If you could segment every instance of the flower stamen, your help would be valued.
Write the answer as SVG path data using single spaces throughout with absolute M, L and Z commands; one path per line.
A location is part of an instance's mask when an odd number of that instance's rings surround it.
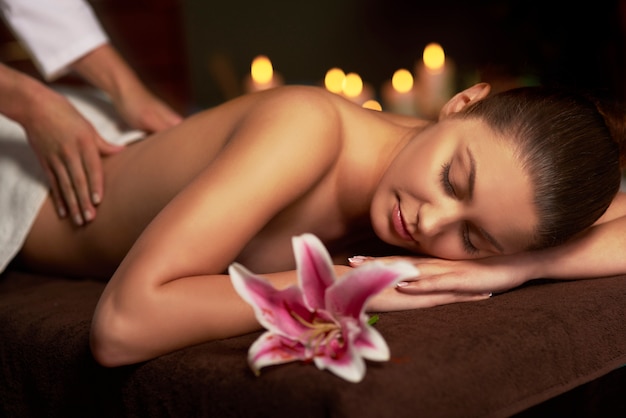
M 331 341 L 336 340 L 341 348 L 344 343 L 340 327 L 336 323 L 326 321 L 316 316 L 310 321 L 308 321 L 292 310 L 289 310 L 290 315 L 309 330 L 301 334 L 300 338 L 308 343 L 308 346 L 313 348 L 314 355 L 322 354 L 320 348 L 328 345 Z

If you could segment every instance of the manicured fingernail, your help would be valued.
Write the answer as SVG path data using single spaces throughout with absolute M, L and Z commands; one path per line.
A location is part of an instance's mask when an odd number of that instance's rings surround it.
M 91 211 L 87 210 L 86 209 L 83 213 L 83 218 L 84 216 L 85 221 L 91 221 L 93 219 L 93 215 Z
M 489 298 L 493 296 L 493 293 L 485 293 L 482 295 Z
M 67 214 L 64 207 L 59 206 L 57 209 L 58 210 L 58 214 L 60 218 L 65 218 Z
M 96 205 L 100 204 L 101 200 L 100 195 L 97 193 L 93 193 L 92 196 L 92 201 L 94 205 Z
M 401 281 L 396 284 L 396 287 L 400 288 L 405 287 L 409 285 L 409 282 L 403 281 Z
M 348 260 L 352 265 L 360 265 L 364 263 L 367 259 L 367 257 L 363 256 L 352 256 L 354 257 L 349 257 Z
M 83 225 L 83 219 L 80 214 L 76 214 L 75 216 L 74 214 L 74 221 L 76 225 L 81 226 Z

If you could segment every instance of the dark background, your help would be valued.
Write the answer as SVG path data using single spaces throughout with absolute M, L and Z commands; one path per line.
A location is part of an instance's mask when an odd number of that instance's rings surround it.
M 239 0 L 90 0 L 114 43 L 151 87 L 182 111 L 188 113 L 241 94 L 241 82 L 248 73 L 251 60 L 258 54 L 267 54 L 288 84 L 319 84 L 328 69 L 336 66 L 357 73 L 377 90 L 400 67 L 412 68 L 428 42 L 438 41 L 456 65 L 457 89 L 475 81 L 490 81 L 499 89 L 521 84 L 556 84 L 588 89 L 600 89 L 622 99 L 626 98 L 625 61 L 626 0 L 595 1 L 584 4 L 529 0 L 434 1 L 384 0 L 285 0 L 263 1 Z M 28 66 L 24 61 L 3 58 L 14 65 Z

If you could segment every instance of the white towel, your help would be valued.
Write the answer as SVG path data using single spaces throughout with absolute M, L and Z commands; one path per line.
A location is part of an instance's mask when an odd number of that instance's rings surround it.
M 47 180 L 37 158 L 28 143 L 23 128 L 0 114 L 0 274 L 19 251 L 49 191 Z M 144 137 L 144 132 L 130 129 L 118 118 L 109 100 L 100 92 L 90 89 L 56 88 L 60 93 L 66 96 L 83 115 L 88 119 L 103 138 L 112 143 L 125 144 Z

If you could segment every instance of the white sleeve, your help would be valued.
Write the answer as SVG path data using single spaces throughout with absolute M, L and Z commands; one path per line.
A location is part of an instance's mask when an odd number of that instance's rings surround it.
M 107 36 L 89 5 L 84 0 L 0 0 L 0 6 L 3 16 L 18 38 L 28 50 L 42 75 L 48 80 L 52 80 L 66 73 L 70 64 L 85 54 L 108 41 Z

